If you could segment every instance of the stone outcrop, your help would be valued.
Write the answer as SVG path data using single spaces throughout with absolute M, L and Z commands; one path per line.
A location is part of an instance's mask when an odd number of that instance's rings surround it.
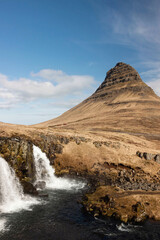
M 20 179 L 20 180 L 25 179 L 32 180 L 34 177 L 34 173 L 35 169 L 34 168 L 33 155 L 32 142 L 30 141 L 28 141 L 24 138 L 20 138 L 17 136 L 15 137 L 8 138 L 6 137 L 0 137 L 0 155 L 14 168 L 17 175 Z
M 150 160 L 154 160 L 156 162 L 160 164 L 160 154 L 152 154 L 150 153 L 137 151 L 136 153 L 138 157 L 139 156 L 141 158 L 143 158 L 150 161 Z
M 85 198 L 81 201 L 86 210 L 95 216 L 112 217 L 119 219 L 124 222 L 132 221 L 133 222 L 139 222 L 143 221 L 148 218 L 159 219 L 160 216 L 158 210 L 159 212 L 160 207 L 158 204 L 160 200 L 160 192 L 153 194 L 152 192 L 136 191 L 125 191 L 119 188 L 110 186 L 102 186 L 97 188 L 95 192 L 90 194 L 86 194 Z

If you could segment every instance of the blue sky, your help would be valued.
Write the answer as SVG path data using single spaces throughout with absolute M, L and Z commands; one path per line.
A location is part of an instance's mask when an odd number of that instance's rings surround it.
M 0 0 L 0 121 L 13 123 L 26 124 L 33 124 L 54 118 L 72 107 L 83 100 L 95 91 L 99 84 L 104 80 L 106 72 L 120 61 L 126 62 L 136 68 L 144 81 L 150 85 L 159 96 L 160 94 L 160 0 L 89 0 Z

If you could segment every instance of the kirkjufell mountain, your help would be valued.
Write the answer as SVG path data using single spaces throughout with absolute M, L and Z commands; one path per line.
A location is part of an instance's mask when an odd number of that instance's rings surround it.
M 96 91 L 89 97 L 81 103 L 63 114 L 57 118 L 37 125 L 37 127 L 59 128 L 83 130 L 94 131 L 100 130 L 105 131 L 109 130 L 125 132 L 146 133 L 151 133 L 156 134 L 160 133 L 160 99 L 148 85 L 143 82 L 139 74 L 134 68 L 127 64 L 120 62 L 116 64 L 116 66 L 108 71 L 105 79 Z
M 91 189 L 91 193 L 87 194 L 82 203 L 86 210 L 95 216 L 112 216 L 117 218 L 124 222 L 131 221 L 141 222 L 148 218 L 160 220 L 160 110 L 160 99 L 149 86 L 143 82 L 139 74 L 134 68 L 127 64 L 121 62 L 107 72 L 105 79 L 95 92 L 84 101 L 55 119 L 35 125 L 27 126 L 0 123 L 0 157 L 4 158 L 13 168 L 16 174 L 23 186 L 24 192 L 32 194 L 37 192 L 33 183 L 35 181 L 34 146 L 39 147 L 41 152 L 45 152 L 49 160 L 46 160 L 54 167 L 56 176 L 81 176 L 87 180 Z

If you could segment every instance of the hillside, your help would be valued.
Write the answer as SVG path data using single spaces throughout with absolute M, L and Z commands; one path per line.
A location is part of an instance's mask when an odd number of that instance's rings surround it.
M 35 125 L 35 127 L 46 128 L 58 128 L 72 130 L 74 129 L 86 131 L 114 131 L 138 133 L 160 135 L 160 99 L 149 86 L 144 83 L 136 70 L 129 65 L 124 63 L 118 63 L 115 67 L 108 71 L 105 79 L 103 82 L 95 92 L 95 93 L 78 105 L 63 114 L 59 117 L 43 123 Z

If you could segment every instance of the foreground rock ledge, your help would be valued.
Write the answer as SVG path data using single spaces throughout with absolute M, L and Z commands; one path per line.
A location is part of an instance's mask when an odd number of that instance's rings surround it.
M 113 217 L 119 219 L 125 223 L 130 221 L 137 222 L 141 222 L 148 218 L 156 220 L 160 220 L 160 191 L 154 191 L 156 192 L 150 191 L 143 191 L 139 190 L 135 191 L 125 191 L 117 187 L 107 186 L 99 186 L 94 193 L 87 194 L 82 202 L 83 205 L 87 211 L 91 213 L 95 216 L 100 216 Z

